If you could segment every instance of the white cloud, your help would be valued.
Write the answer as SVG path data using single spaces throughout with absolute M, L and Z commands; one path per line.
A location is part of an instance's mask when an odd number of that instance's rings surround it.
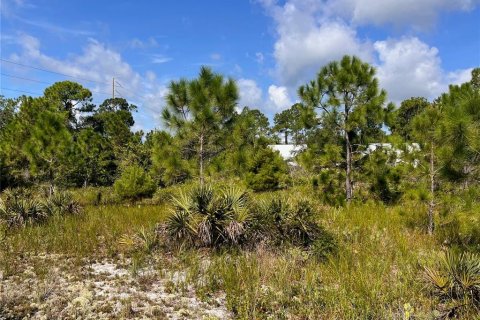
M 381 1 L 361 0 L 288 0 L 281 5 L 275 0 L 259 0 L 274 21 L 277 36 L 274 48 L 275 68 L 274 73 L 278 78 L 280 85 L 286 86 L 285 93 L 292 92 L 301 84 L 312 79 L 321 67 L 333 60 L 338 60 L 344 55 L 355 55 L 377 67 L 381 87 L 387 89 L 390 99 L 396 102 L 412 96 L 422 96 L 432 99 L 448 89 L 448 84 L 468 81 L 470 69 L 460 70 L 450 72 L 443 69 L 438 50 L 413 36 L 374 42 L 359 38 L 356 27 L 361 24 L 381 24 L 390 23 L 398 25 L 409 24 L 415 29 L 431 25 L 440 12 L 446 10 L 470 10 L 480 1 L 476 0 L 385 0 Z M 275 105 L 281 105 L 277 87 L 273 86 L 272 93 L 277 95 L 276 100 L 270 92 L 269 101 Z
M 273 5 L 269 2 L 265 4 L 268 12 L 275 20 L 278 37 L 274 46 L 274 56 L 276 60 L 276 73 L 282 83 L 289 86 L 296 86 L 312 78 L 318 71 L 320 67 L 333 60 L 339 59 L 346 54 L 355 54 L 367 61 L 372 61 L 372 51 L 371 44 L 367 41 L 362 41 L 357 37 L 356 30 L 339 20 L 326 19 L 321 14 L 321 7 L 318 1 L 301 1 L 293 0 L 288 2 L 283 6 Z
M 153 53 L 151 62 L 155 64 L 162 64 L 168 62 L 172 60 L 172 58 L 166 56 L 161 54 L 154 54 Z
M 268 89 L 268 92 L 270 105 L 276 112 L 289 108 L 292 104 L 292 102 L 289 96 L 287 88 L 282 86 L 270 85 Z
M 137 124 L 145 129 L 151 129 L 160 123 L 152 123 L 151 118 L 159 115 L 164 103 L 163 97 L 166 91 L 166 86 L 158 81 L 153 71 L 147 71 L 144 76 L 137 72 L 125 61 L 119 53 L 109 48 L 104 44 L 92 39 L 89 40 L 82 53 L 78 55 L 70 55 L 65 59 L 59 59 L 49 56 L 42 52 L 40 41 L 35 37 L 25 34 L 18 34 L 18 42 L 21 47 L 20 53 L 13 54 L 8 58 L 10 60 L 75 77 L 65 79 L 80 82 L 87 87 L 92 90 L 93 96 L 100 100 L 107 99 L 110 95 L 102 94 L 111 92 L 112 77 L 119 85 L 117 94 L 129 100 L 140 108 L 136 118 L 142 122 Z M 85 79 L 94 81 L 82 81 L 78 79 Z M 145 113 L 151 116 L 144 117 Z
M 398 26 L 403 26 L 412 27 L 415 29 L 424 29 L 434 25 L 439 15 L 443 11 L 462 11 L 471 10 L 479 2 L 476 0 L 383 0 L 379 1 L 365 0 L 329 0 L 324 9 L 326 13 L 332 15 L 336 14 L 345 17 L 355 24 L 368 25 L 368 24 L 381 25 L 392 24 Z
M 461 84 L 467 82 L 469 82 L 472 78 L 472 72 L 473 68 L 467 68 L 467 69 L 452 71 L 454 72 L 450 72 L 446 75 L 447 83 L 450 84 Z
M 14 16 L 15 19 L 23 23 L 39 28 L 44 29 L 49 32 L 53 33 L 57 35 L 61 35 L 63 34 L 73 36 L 92 36 L 96 34 L 96 32 L 91 30 L 84 29 L 80 29 L 65 27 L 58 25 L 45 21 L 35 20 L 23 18 L 18 16 Z
M 384 41 L 377 41 L 374 45 L 375 49 L 378 53 L 380 63 L 377 74 L 382 87 L 386 89 L 390 100 L 397 102 L 413 96 L 421 96 L 431 99 L 435 98 L 448 89 L 448 84 L 468 81 L 470 69 L 447 73 L 442 68 L 440 59 L 437 48 L 429 46 L 415 37 L 405 37 L 398 40 L 392 39 Z
M 262 90 L 257 84 L 254 80 L 248 79 L 242 79 L 237 80 L 237 85 L 239 89 L 239 93 L 240 97 L 238 105 L 241 109 L 245 106 L 252 108 L 258 108 L 263 105 L 262 96 Z

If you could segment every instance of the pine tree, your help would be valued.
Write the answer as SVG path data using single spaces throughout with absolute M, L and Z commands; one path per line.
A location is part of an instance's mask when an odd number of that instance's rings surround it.
M 321 109 L 321 117 L 329 117 L 335 122 L 335 126 L 340 132 L 343 138 L 345 158 L 344 164 L 345 170 L 345 190 L 347 203 L 351 202 L 353 195 L 353 179 L 352 175 L 353 159 L 353 138 L 367 134 L 380 134 L 381 128 L 385 118 L 383 105 L 385 101 L 386 93 L 378 88 L 378 81 L 375 77 L 375 69 L 367 63 L 363 62 L 356 57 L 344 56 L 341 61 L 335 61 L 322 68 L 318 74 L 316 79 L 298 89 L 298 94 L 306 106 Z
M 202 67 L 197 78 L 189 81 L 185 80 L 171 82 L 167 96 L 167 107 L 163 111 L 163 118 L 167 126 L 176 131 L 177 135 L 185 141 L 184 146 L 186 152 L 195 156 L 198 160 L 200 185 L 204 184 L 206 162 L 224 150 L 225 134 L 231 126 L 235 108 L 238 98 L 238 90 L 235 82 L 231 79 L 225 80 L 223 76 L 213 72 L 209 67 Z

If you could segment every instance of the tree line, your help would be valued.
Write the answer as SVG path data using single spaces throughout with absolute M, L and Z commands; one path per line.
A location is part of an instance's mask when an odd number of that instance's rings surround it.
M 147 133 L 131 131 L 134 124 L 133 114 L 139 108 L 122 98 L 107 99 L 98 106 L 92 103 L 92 93 L 81 85 L 70 81 L 59 82 L 45 89 L 43 96 L 35 98 L 24 96 L 14 99 L 0 98 L 0 189 L 41 184 L 66 187 L 109 186 L 126 174 L 132 179 L 141 176 L 153 189 L 196 179 L 204 185 L 206 177 L 238 178 L 257 191 L 288 187 L 293 184 L 310 184 L 327 204 L 340 205 L 356 200 L 374 199 L 392 204 L 411 193 L 429 200 L 429 212 L 433 216 L 436 193 L 459 192 L 478 187 L 480 169 L 480 68 L 473 69 L 471 81 L 460 85 L 451 85 L 447 91 L 431 102 L 423 97 L 411 97 L 397 106 L 387 102 L 387 93 L 379 87 L 374 67 L 353 56 L 346 56 L 323 67 L 314 79 L 298 88 L 299 102 L 274 116 L 272 125 L 262 112 L 249 106 L 238 109 L 239 92 L 235 81 L 203 66 L 195 79 L 179 79 L 170 83 L 161 115 L 165 130 L 155 130 Z M 277 143 L 306 144 L 307 148 L 295 157 L 299 167 L 291 168 L 266 145 Z M 379 147 L 374 150 L 368 149 L 373 142 Z M 429 230 L 434 229 L 433 218 Z

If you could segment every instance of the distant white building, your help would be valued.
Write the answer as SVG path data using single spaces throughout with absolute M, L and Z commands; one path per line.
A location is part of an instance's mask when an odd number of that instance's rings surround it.
M 388 154 L 395 153 L 395 160 L 394 165 L 396 165 L 403 162 L 402 157 L 405 151 L 409 153 L 417 152 L 421 150 L 419 143 L 410 143 L 406 144 L 404 150 L 397 148 L 393 147 L 391 143 L 370 143 L 364 151 L 360 151 L 361 157 L 367 156 L 377 151 L 382 151 Z M 294 166 L 298 165 L 294 160 L 295 156 L 308 148 L 306 144 L 297 145 L 293 144 L 277 144 L 275 145 L 268 145 L 268 147 L 275 151 L 278 151 L 280 155 L 289 165 Z M 418 160 L 414 160 L 414 166 L 417 167 Z
M 295 156 L 302 151 L 303 151 L 307 148 L 306 144 L 297 145 L 293 144 L 278 144 L 274 145 L 268 145 L 268 147 L 275 151 L 278 151 L 281 157 L 291 165 L 296 167 L 297 163 L 293 161 Z
M 402 157 L 404 150 L 393 147 L 391 143 L 370 143 L 367 147 L 365 151 L 361 151 L 362 156 L 366 156 L 371 154 L 377 151 L 383 151 L 389 154 L 395 153 L 395 165 L 399 164 L 399 163 L 403 162 Z M 407 143 L 405 146 L 405 152 L 410 153 L 417 152 L 421 150 L 419 143 Z M 414 166 L 417 167 L 418 160 L 414 160 Z

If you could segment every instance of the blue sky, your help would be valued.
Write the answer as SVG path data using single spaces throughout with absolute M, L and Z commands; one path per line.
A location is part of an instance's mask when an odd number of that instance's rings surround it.
M 99 103 L 110 94 L 112 77 L 118 82 L 116 95 L 125 97 L 139 106 L 136 129 L 148 130 L 162 125 L 158 117 L 164 104 L 163 98 L 169 81 L 183 77 L 195 77 L 201 65 L 209 65 L 217 71 L 237 79 L 241 95 L 239 106 L 247 105 L 260 109 L 270 116 L 296 102 L 296 88 L 312 78 L 321 66 L 346 54 L 354 54 L 376 66 L 381 86 L 387 90 L 391 101 L 398 102 L 412 96 L 424 96 L 432 100 L 448 87 L 448 83 L 461 83 L 469 80 L 471 68 L 480 66 L 480 0 L 298 0 L 276 1 L 272 0 L 244 1 L 237 0 L 181 1 L 119 1 L 1 0 L 1 58 L 15 63 L 1 61 L 1 93 L 9 98 L 22 93 L 7 88 L 41 94 L 49 84 L 62 80 L 77 80 L 93 91 L 95 101 Z M 55 72 L 51 73 L 22 66 L 17 63 Z

